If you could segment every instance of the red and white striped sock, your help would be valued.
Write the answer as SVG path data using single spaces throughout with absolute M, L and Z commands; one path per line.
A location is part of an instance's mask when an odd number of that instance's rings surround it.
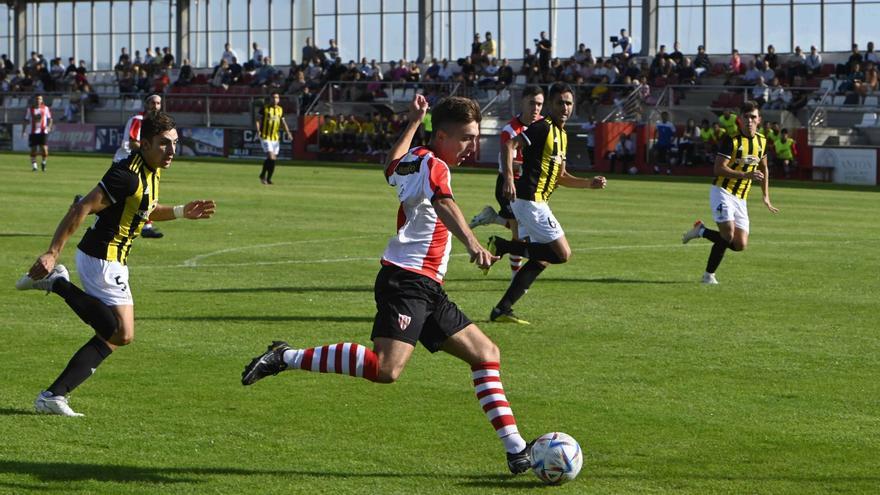
M 346 374 L 351 376 L 364 378 L 370 381 L 376 381 L 378 370 L 378 359 L 376 354 L 370 349 L 354 343 L 340 343 L 307 349 L 292 349 L 284 352 L 283 359 L 289 368 L 315 372 L 326 373 Z
M 526 443 L 519 432 L 511 409 L 504 392 L 500 377 L 500 364 L 496 362 L 484 362 L 472 367 L 472 377 L 477 397 L 487 417 L 495 429 L 498 436 L 504 444 L 506 451 L 510 453 L 519 453 L 526 447 Z
M 509 255 L 509 262 L 512 273 L 512 276 L 515 276 L 523 264 L 523 257 L 516 255 Z

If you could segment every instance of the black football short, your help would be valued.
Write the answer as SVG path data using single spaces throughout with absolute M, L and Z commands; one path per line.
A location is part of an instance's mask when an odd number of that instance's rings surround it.
M 43 146 L 47 145 L 47 134 L 42 133 L 29 134 L 29 147 Z
M 514 219 L 515 217 L 508 199 L 503 196 L 503 186 L 504 180 L 502 175 L 498 174 L 496 182 L 495 197 L 499 205 L 499 216 L 506 219 Z
M 432 353 L 439 351 L 446 340 L 472 323 L 448 297 L 439 283 L 425 276 L 391 265 L 384 265 L 377 276 L 374 289 L 377 311 L 373 327 L 371 338 L 384 337 L 408 343 L 414 346 L 418 341 Z

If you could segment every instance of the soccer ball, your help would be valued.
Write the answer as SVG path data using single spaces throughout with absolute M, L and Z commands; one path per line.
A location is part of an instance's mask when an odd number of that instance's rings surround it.
M 577 441 L 568 434 L 560 432 L 554 432 L 543 435 L 534 441 L 531 452 L 533 472 L 546 484 L 561 484 L 575 479 L 581 470 L 583 459 L 582 451 Z

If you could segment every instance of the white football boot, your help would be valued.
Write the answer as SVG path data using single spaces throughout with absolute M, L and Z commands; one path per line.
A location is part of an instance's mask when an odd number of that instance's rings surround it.
M 711 273 L 705 272 L 702 278 L 702 283 L 708 285 L 715 285 L 719 284 L 719 283 L 716 278 L 714 273 Z
M 36 280 L 32 279 L 26 274 L 21 277 L 15 284 L 16 289 L 21 290 L 27 290 L 31 289 L 36 290 L 44 290 L 48 293 L 51 292 L 54 282 L 59 279 L 70 280 L 69 273 L 64 265 L 59 264 L 55 266 L 50 274 L 42 279 Z
M 473 217 L 469 223 L 469 228 L 474 228 L 480 226 L 488 225 L 492 224 L 499 214 L 492 207 L 487 205 L 476 215 Z
M 69 407 L 67 396 L 53 396 L 49 391 L 44 391 L 39 394 L 35 400 L 34 405 L 36 412 L 44 414 L 48 414 L 59 415 L 69 417 L 81 417 L 85 415 L 74 411 Z
M 694 224 L 693 227 L 682 235 L 682 243 L 687 244 L 691 240 L 701 237 L 701 232 L 704 227 L 704 225 L 701 220 L 697 220 Z

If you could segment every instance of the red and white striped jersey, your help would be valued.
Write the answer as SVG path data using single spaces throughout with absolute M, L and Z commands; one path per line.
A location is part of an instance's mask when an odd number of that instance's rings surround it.
M 439 218 L 432 204 L 433 200 L 453 197 L 450 181 L 450 172 L 447 164 L 435 156 L 431 150 L 425 147 L 414 147 L 404 157 L 391 163 L 385 172 L 388 183 L 396 188 L 400 203 L 397 222 L 397 234 L 390 239 L 382 258 L 382 264 L 391 264 L 406 270 L 423 275 L 441 283 L 446 272 L 452 241 L 451 236 L 447 228 Z
M 113 161 L 116 162 L 127 158 L 131 152 L 131 140 L 140 141 L 140 131 L 143 120 L 144 112 L 140 112 L 132 116 L 128 121 L 125 128 L 122 142 L 114 157 Z
M 520 115 L 517 115 L 508 122 L 502 130 L 500 137 L 501 147 L 503 148 L 509 141 L 525 131 L 527 127 L 520 119 Z M 523 159 L 522 148 L 518 146 L 514 159 L 514 178 L 519 178 L 521 172 Z M 502 173 L 504 167 L 503 160 L 503 156 L 500 151 L 498 160 L 499 166 L 499 173 Z
M 48 134 L 49 120 L 52 119 L 50 108 L 44 104 L 40 104 L 38 108 L 28 107 L 26 113 L 25 120 L 30 123 L 30 134 Z

